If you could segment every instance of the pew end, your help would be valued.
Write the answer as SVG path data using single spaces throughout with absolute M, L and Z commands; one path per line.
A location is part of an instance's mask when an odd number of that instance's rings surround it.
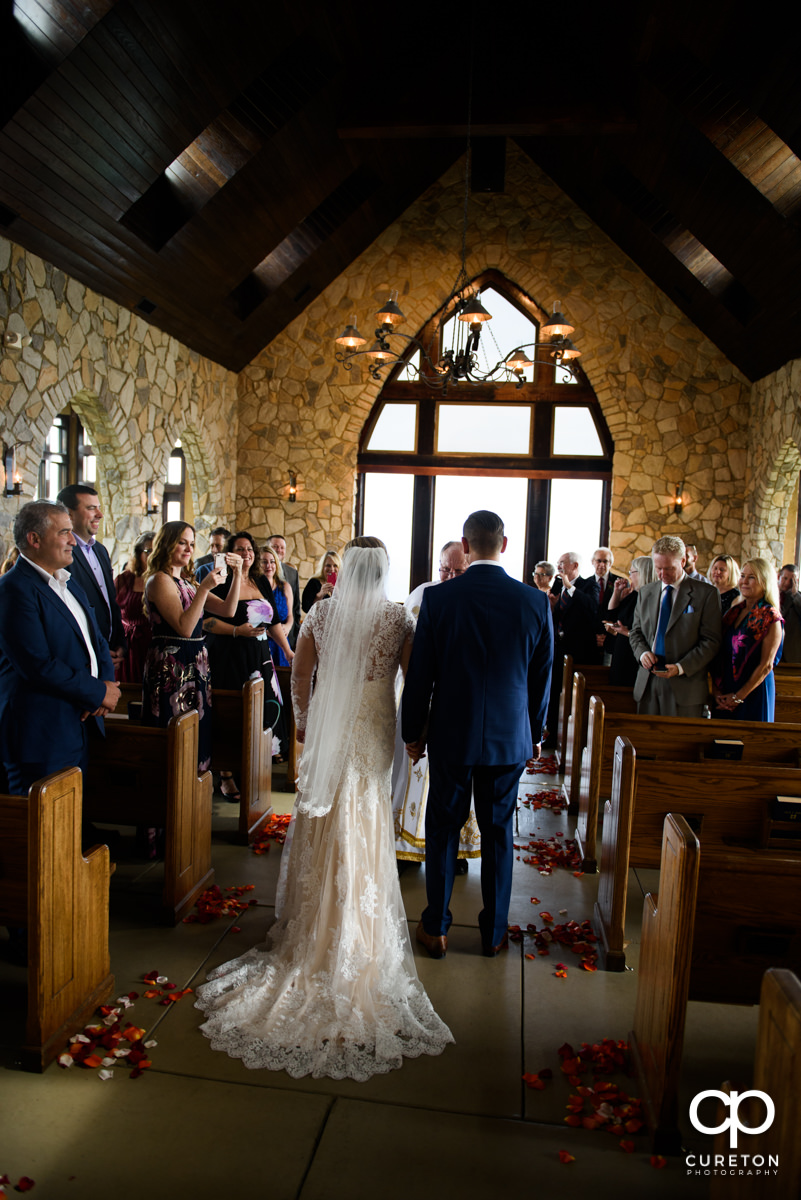
M 629 797 L 634 787 L 636 752 L 627 738 L 617 738 L 615 746 L 613 781 L 613 799 L 605 804 L 598 896 L 594 907 L 595 926 L 599 935 L 599 964 L 604 970 L 622 972 L 625 968 L 624 932 L 626 908 L 626 886 L 619 886 L 620 878 L 627 879 L 633 805 L 614 802 L 618 796 Z
M 263 729 L 264 696 L 265 682 L 262 678 L 247 680 L 241 690 L 212 689 L 213 722 L 212 727 L 212 760 L 215 770 L 231 770 L 239 781 L 240 791 L 239 816 L 235 841 L 246 846 L 253 842 L 265 824 L 271 811 L 272 771 L 272 729 Z
M 699 841 L 681 815 L 668 814 L 664 824 L 659 897 L 646 896 L 643 913 L 638 982 L 633 1028 L 629 1040 L 645 1117 L 652 1135 L 653 1152 L 664 1154 L 678 1154 L 681 1150 L 681 1136 L 678 1126 L 678 1090 L 690 978 L 690 947 L 693 941 L 700 854 Z
M 198 714 L 194 711 L 174 716 L 166 729 L 135 725 L 125 721 L 108 724 L 105 738 L 95 744 L 87 773 L 84 800 L 84 818 L 112 824 L 156 826 L 165 830 L 164 882 L 160 908 L 160 919 L 174 925 L 188 914 L 198 896 L 214 882 L 211 853 L 212 781 L 209 771 L 199 778 L 197 767 L 198 737 Z
M 764 975 L 761 987 L 759 1021 L 754 1067 L 753 1088 L 768 1094 L 775 1106 L 775 1120 L 766 1132 L 748 1135 L 748 1154 L 763 1156 L 767 1164 L 769 1155 L 778 1155 L 782 1195 L 795 1198 L 801 1194 L 801 1141 L 798 1136 L 801 1114 L 798 1096 L 798 1080 L 801 1069 L 801 982 L 791 970 L 770 969 Z M 727 1177 L 713 1176 L 710 1182 L 710 1200 L 752 1200 L 765 1194 L 765 1180 L 754 1177 L 732 1175 Z M 739 1110 L 743 1123 L 757 1128 L 764 1119 L 764 1105 L 756 1098 L 745 1098 Z M 715 1136 L 715 1154 L 730 1154 L 728 1134 L 723 1131 Z M 727 1081 L 720 1089 L 727 1094 L 731 1093 L 732 1085 Z M 729 1114 L 729 1109 L 720 1112 L 719 1125 Z
M 28 797 L 0 796 L 0 923 L 28 927 L 28 989 L 26 1031 L 19 1058 L 23 1069 L 41 1073 L 66 1046 L 71 1036 L 81 1031 L 96 1009 L 114 990 L 108 944 L 110 860 L 107 846 L 98 846 L 82 853 L 82 781 L 80 769 L 71 767 L 33 785 Z

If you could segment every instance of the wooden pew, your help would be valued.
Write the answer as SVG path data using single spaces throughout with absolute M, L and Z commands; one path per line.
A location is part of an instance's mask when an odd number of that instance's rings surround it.
M 795 674 L 789 674 L 778 672 L 775 678 L 776 689 L 775 722 L 780 723 L 801 723 L 801 675 Z
M 198 716 L 195 711 L 172 718 L 166 730 L 136 725 L 124 720 L 106 722 L 106 737 L 93 743 L 84 791 L 84 818 L 114 824 L 146 825 L 165 829 L 165 873 L 161 912 L 164 920 L 174 924 L 187 915 L 198 895 L 215 881 L 211 862 L 212 777 L 208 771 L 200 778 L 197 771 Z
M 700 849 L 698 840 L 682 817 L 668 814 L 664 824 L 658 906 L 654 897 L 648 894 L 644 901 L 637 991 L 633 1027 L 629 1035 L 629 1042 L 638 1080 L 638 1095 L 642 1098 L 644 1114 L 653 1138 L 653 1149 L 659 1153 L 680 1153 L 681 1141 L 678 1125 L 678 1093 L 690 975 L 690 952 L 694 932 Z
M 801 724 L 796 726 L 754 722 L 663 717 L 610 711 L 600 697 L 590 697 L 585 750 L 582 755 L 581 772 L 578 794 L 578 814 L 575 835 L 583 861 L 582 869 L 591 874 L 597 867 L 597 831 L 601 796 L 608 797 L 611 791 L 615 741 L 619 737 L 629 737 L 640 759 L 659 759 L 690 762 L 702 760 L 709 746 L 717 739 L 737 738 L 743 741 L 743 763 L 771 762 L 778 765 L 801 766 Z
M 586 689 L 605 694 L 608 690 L 610 696 L 619 692 L 630 698 L 632 689 L 618 689 L 609 684 L 609 670 L 607 666 L 592 664 L 575 664 L 571 655 L 564 655 L 563 660 L 562 686 L 560 695 L 556 755 L 558 763 L 565 764 L 568 752 L 569 722 L 572 711 L 573 687 L 574 676 L 577 671 L 583 675 Z M 636 712 L 636 706 L 631 699 L 631 710 Z
M 294 714 L 291 698 L 291 667 L 276 667 L 281 688 L 283 701 L 283 710 L 285 715 L 288 739 L 287 776 L 283 790 L 295 793 L 298 770 L 298 747 Z
M 568 723 L 568 731 L 565 756 L 563 764 L 564 775 L 563 792 L 574 815 L 578 812 L 580 793 L 583 754 L 586 744 L 589 703 L 592 695 L 600 695 L 608 709 L 625 714 L 636 714 L 636 706 L 631 687 L 619 687 L 608 683 L 608 667 L 585 666 L 574 670 L 572 703 Z M 594 678 L 593 684 L 587 682 Z M 604 682 L 603 673 L 607 674 Z
M 801 983 L 792 971 L 772 968 L 765 973 L 761 989 L 759 1020 L 752 1087 L 769 1095 L 775 1106 L 774 1122 L 765 1133 L 750 1135 L 744 1140 L 749 1155 L 762 1155 L 767 1165 L 770 1155 L 779 1155 L 780 1187 L 783 1197 L 801 1196 L 801 1140 L 798 1136 L 801 1114 L 798 1093 L 798 1081 L 801 1074 Z M 710 1181 L 710 1200 L 760 1200 L 766 1193 L 765 1177 L 741 1175 L 713 1175 Z M 739 1111 L 742 1122 L 757 1128 L 765 1118 L 765 1106 L 754 1097 L 743 1101 Z M 715 1139 L 715 1154 L 730 1154 L 728 1133 L 723 1130 Z M 720 1089 L 729 1095 L 733 1085 L 726 1081 Z M 727 1107 L 716 1123 L 721 1124 L 730 1111 Z
M 758 849 L 768 802 L 778 794 L 801 797 L 801 770 L 794 767 L 717 761 L 701 763 L 639 760 L 629 739 L 617 738 L 612 796 L 605 806 L 599 887 L 595 910 L 603 965 L 610 970 L 623 970 L 625 965 L 624 932 L 629 867 L 657 868 L 660 864 L 664 818 L 668 811 L 682 814 L 701 840 L 705 851 L 706 873 L 725 864 L 717 884 L 719 893 L 709 938 L 708 959 L 718 964 L 730 996 L 743 996 L 734 1002 L 754 1003 L 752 977 L 739 983 L 732 979 L 732 963 L 740 956 L 744 965 L 751 961 L 753 937 L 742 934 L 742 955 L 724 937 L 723 924 L 735 925 L 746 903 L 750 914 L 763 914 L 762 923 L 751 921 L 750 926 L 762 928 L 767 940 L 771 913 L 786 911 L 782 888 L 793 889 L 796 874 L 801 882 L 801 849 L 780 852 Z M 787 925 L 791 940 L 781 952 L 796 955 L 795 934 Z M 763 898 L 758 904 L 747 888 L 760 885 Z M 725 877 L 727 870 L 742 876 L 742 881 Z M 769 867 L 772 874 L 769 881 L 759 878 Z M 783 933 L 775 934 L 779 941 L 787 941 Z M 784 965 L 774 961 L 761 966 Z M 801 894 L 798 909 L 801 924 Z M 777 940 L 773 952 L 779 953 Z
M 645 898 L 633 1029 L 629 1039 L 645 1113 L 653 1138 L 653 1149 L 660 1153 L 680 1153 L 681 1135 L 678 1125 L 678 1092 L 688 999 L 712 999 L 717 1003 L 738 1002 L 738 994 L 729 987 L 738 970 L 738 963 L 709 963 L 705 927 L 714 923 L 716 890 L 723 874 L 736 866 L 729 855 L 729 862 L 718 862 L 714 852 L 707 855 L 682 817 L 670 813 L 665 820 L 658 900 L 650 894 Z M 796 1190 L 782 1186 L 782 1195 L 796 1196 L 801 1160 L 798 1139 L 797 1071 L 801 1065 L 801 988 L 791 970 L 770 968 L 770 953 L 755 957 L 750 1001 L 762 1003 L 757 1059 L 761 1064 L 754 1086 L 768 1092 L 777 1103 L 778 1136 L 789 1140 L 787 1167 L 795 1170 Z M 762 1147 L 755 1149 L 756 1138 L 748 1138 L 748 1151 L 767 1153 L 772 1140 L 766 1134 Z M 798 886 L 786 900 L 790 906 L 798 896 Z M 740 876 L 741 886 L 747 886 L 755 877 Z M 742 862 L 754 855 L 740 851 Z M 770 869 L 759 874 L 763 881 L 770 875 Z M 794 878 L 800 879 L 796 861 Z
M 253 841 L 266 821 L 271 808 L 272 757 L 272 729 L 263 730 L 264 679 L 249 679 L 240 691 L 212 689 L 212 763 L 215 770 L 232 771 L 239 784 L 241 794 L 237 838 L 243 845 Z
M 82 782 L 80 769 L 71 767 L 33 785 L 28 797 L 0 796 L 0 923 L 28 928 L 28 1005 L 25 1040 L 21 1057 L 23 1068 L 41 1072 L 63 1049 L 71 1036 L 82 1030 L 97 1006 L 114 990 L 108 947 L 108 924 L 110 861 L 108 847 L 99 845 L 82 855 Z

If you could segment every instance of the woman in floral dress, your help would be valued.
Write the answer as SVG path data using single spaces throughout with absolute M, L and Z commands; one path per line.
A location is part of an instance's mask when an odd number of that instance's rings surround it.
M 738 584 L 741 599 L 730 607 L 723 619 L 723 636 L 720 650 L 711 667 L 716 717 L 732 717 L 742 720 L 773 722 L 775 709 L 775 685 L 773 668 L 780 659 L 783 640 L 783 626 L 775 571 L 765 559 L 756 558 L 743 563 Z
M 227 555 L 226 560 L 232 572 L 231 588 L 225 601 L 211 594 L 211 589 L 223 582 L 221 569 L 213 570 L 196 586 L 193 568 L 194 528 L 181 520 L 164 524 L 156 536 L 145 579 L 145 603 L 152 629 L 152 641 L 145 660 L 143 683 L 143 724 L 165 728 L 173 716 L 195 709 L 199 715 L 198 768 L 201 773 L 209 768 L 211 757 L 211 698 L 208 654 L 203 629 L 204 611 L 221 616 L 230 616 L 236 611 L 242 574 L 242 559 L 235 555 Z

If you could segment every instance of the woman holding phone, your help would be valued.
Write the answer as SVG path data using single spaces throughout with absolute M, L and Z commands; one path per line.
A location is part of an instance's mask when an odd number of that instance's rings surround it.
M 329 548 L 322 557 L 315 575 L 309 580 L 304 589 L 302 597 L 302 608 L 305 613 L 309 613 L 313 605 L 319 600 L 329 598 L 332 594 L 341 566 L 340 555 L 335 551 Z

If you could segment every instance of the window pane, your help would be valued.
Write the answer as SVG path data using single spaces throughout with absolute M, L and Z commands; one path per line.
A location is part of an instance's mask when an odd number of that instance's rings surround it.
M 523 314 L 503 296 L 490 286 L 480 293 L 481 302 L 492 315 L 492 320 L 483 322 L 477 355 L 479 372 L 483 373 L 490 370 L 516 347 L 535 342 L 539 330 L 536 323 Z M 470 327 L 453 316 L 447 323 L 443 331 L 442 350 L 447 349 L 455 336 L 458 345 L 464 345 Z M 523 372 L 523 378 L 529 382 L 533 381 L 533 366 Z M 502 371 L 498 378 L 506 377 Z
M 364 480 L 364 523 L 363 530 L 366 535 L 379 537 L 387 546 L 390 562 L 387 588 L 389 599 L 395 601 L 404 601 L 410 591 L 410 574 L 414 475 L 367 473 Z
M 528 406 L 477 405 L 464 405 L 440 403 L 437 407 L 437 452 L 528 455 L 530 451 L 531 410 Z
M 166 522 L 182 519 L 181 514 L 181 506 L 180 501 L 173 501 L 171 500 L 167 502 Z
M 82 473 L 84 482 L 95 483 L 97 478 L 96 471 L 96 455 L 90 454 L 83 459 L 83 469 Z
M 575 407 L 554 407 L 553 454 L 571 456 L 603 456 L 603 448 L 590 409 Z
M 381 411 L 366 449 L 370 451 L 415 451 L 415 441 L 417 404 L 386 403 Z
M 168 461 L 167 484 L 181 484 L 183 477 L 183 459 L 182 455 L 172 454 Z
M 522 581 L 525 544 L 528 481 L 524 479 L 495 477 L 438 476 L 436 480 L 433 537 L 434 578 L 439 578 L 437 570 L 440 550 L 444 543 L 461 538 L 464 521 L 471 512 L 486 508 L 496 513 L 503 519 L 508 543 L 506 552 L 501 557 L 502 566 L 510 576 Z
M 591 558 L 599 543 L 603 484 L 602 480 L 571 480 L 553 479 L 551 485 L 550 516 L 547 559 L 555 565 L 562 552 L 574 551 L 581 557 L 581 576 L 587 576 L 591 571 Z
M 420 367 L 420 363 L 421 355 L 419 350 L 409 358 L 408 364 L 403 367 L 395 378 L 399 381 L 409 381 L 413 382 L 417 380 Z

